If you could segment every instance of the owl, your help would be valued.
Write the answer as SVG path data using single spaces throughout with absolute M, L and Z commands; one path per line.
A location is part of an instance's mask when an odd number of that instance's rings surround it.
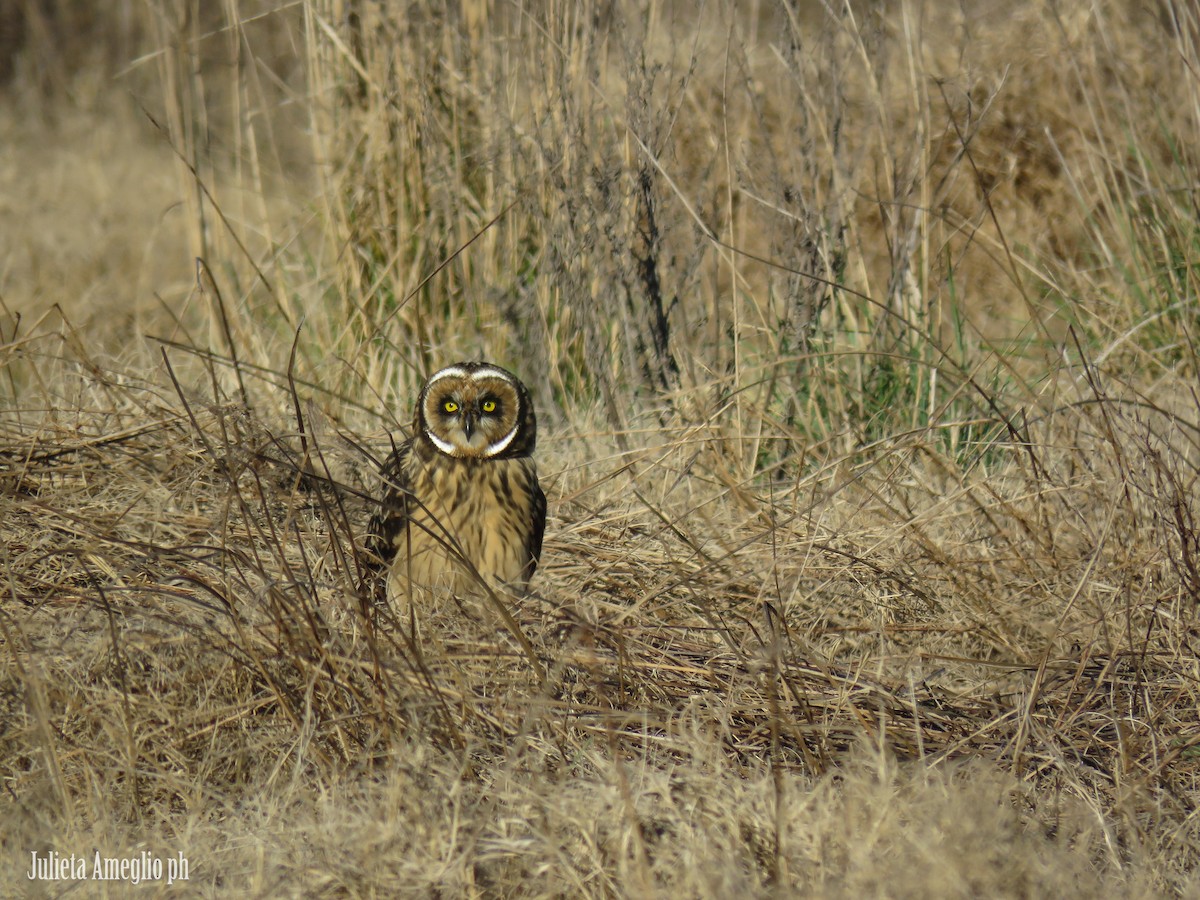
M 412 438 L 395 450 L 382 466 L 383 488 L 380 506 L 369 525 L 368 548 L 387 566 L 387 597 L 401 608 L 428 596 L 478 596 L 484 592 L 479 581 L 514 594 L 523 593 L 540 560 L 547 506 L 532 457 L 536 441 L 536 415 L 527 389 L 512 373 L 489 363 L 461 362 L 439 370 L 426 381 L 417 398 Z

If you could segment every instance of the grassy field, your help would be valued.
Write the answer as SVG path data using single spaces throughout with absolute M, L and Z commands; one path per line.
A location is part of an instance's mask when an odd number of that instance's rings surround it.
M 681 3 L 377 3 L 364 0 L 120 1 L 0 4 L 0 895 L 70 896 L 1200 897 L 1200 418 L 1196 338 L 1200 248 L 1200 12 L 1186 1 Z M 371 605 L 372 573 L 360 551 L 382 456 L 407 434 L 413 397 L 426 374 L 459 358 L 486 358 L 519 372 L 539 404 L 539 467 L 550 505 L 542 567 L 508 629 L 470 606 L 417 623 Z M 95 856 L 164 860 L 162 878 L 96 880 Z M 31 854 L 83 859 L 85 876 L 30 881 Z M 184 857 L 189 881 L 167 885 L 165 862 Z

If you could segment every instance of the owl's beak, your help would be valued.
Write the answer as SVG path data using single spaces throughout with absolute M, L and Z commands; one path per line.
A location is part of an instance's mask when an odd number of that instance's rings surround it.
M 462 428 L 466 438 L 470 442 L 478 420 L 478 413 L 471 411 L 465 411 L 462 420 Z

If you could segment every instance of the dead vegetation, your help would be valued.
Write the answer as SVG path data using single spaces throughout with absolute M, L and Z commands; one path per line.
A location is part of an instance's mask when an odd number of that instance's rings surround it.
M 1200 543 L 1194 498 L 1200 451 L 1193 339 L 1194 12 L 1170 2 L 1152 19 L 1123 3 L 1008 7 L 856 4 L 802 15 L 784 3 L 694 16 L 674 3 L 538 11 L 499 4 L 231 4 L 220 14 L 166 1 L 124 38 L 150 47 L 122 77 L 145 86 L 148 129 L 179 166 L 198 286 L 113 327 L 102 308 L 48 313 L 32 269 L 6 262 L 0 389 L 0 771 L 11 812 L 0 831 L 4 882 L 52 895 L 68 885 L 28 883 L 29 852 L 187 855 L 190 891 L 211 895 L 860 896 L 1145 896 L 1196 891 L 1200 757 Z M 414 622 L 375 605 L 361 544 L 380 457 L 428 367 L 475 354 L 518 369 L 535 390 L 546 432 L 538 454 L 551 509 L 542 568 L 509 629 L 468 606 Z M 17 61 L 11 101 L 77 75 Z M 311 148 L 286 148 L 299 105 L 309 117 Z

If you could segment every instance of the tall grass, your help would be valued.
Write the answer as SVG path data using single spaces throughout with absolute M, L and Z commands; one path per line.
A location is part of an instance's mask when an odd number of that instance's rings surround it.
M 1196 605 L 1200 590 L 1193 289 L 1197 26 L 1192 8 L 1168 1 L 1151 17 L 1133 3 L 744 5 L 552 3 L 175 2 L 117 5 L 106 47 L 138 46 L 114 77 L 140 106 L 142 144 L 175 167 L 184 228 L 175 249 L 196 280 L 126 326 L 42 315 L 27 285 L 6 282 L 0 417 L 2 771 L 16 814 L 0 835 L 6 876 L 19 884 L 31 850 L 188 853 L 203 892 L 359 894 L 749 895 L 1186 893 L 1196 887 Z M 465 608 L 410 622 L 372 604 L 371 570 L 358 549 L 376 485 L 375 460 L 403 435 L 419 381 L 443 362 L 482 356 L 517 370 L 535 393 L 543 428 L 538 460 L 552 505 L 542 570 L 506 630 Z M 69 114 L 96 69 L 17 62 L 9 105 L 44 95 Z M 68 3 L 45 14 L 34 48 L 81 15 Z

